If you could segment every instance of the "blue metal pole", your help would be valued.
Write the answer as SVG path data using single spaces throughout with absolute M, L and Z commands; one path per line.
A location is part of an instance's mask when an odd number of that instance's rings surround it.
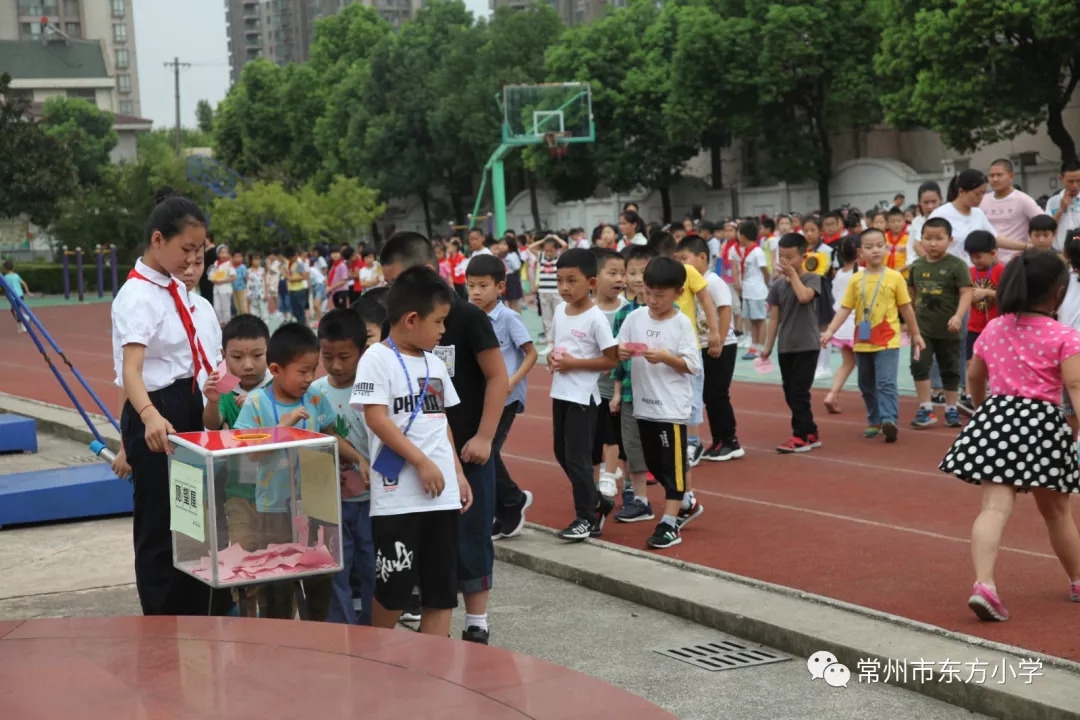
M 116 246 L 110 246 L 111 279 L 112 281 L 112 292 L 114 299 L 118 292 L 118 279 L 117 256 Z
M 76 259 L 77 283 L 79 302 L 84 302 L 84 285 L 82 248 L 78 247 L 75 252 Z
M 65 245 L 62 249 L 62 266 L 63 280 L 64 296 L 65 300 L 70 299 L 70 286 L 68 250 Z
M 98 244 L 95 248 L 96 261 L 97 277 L 97 294 L 99 298 L 103 297 L 104 284 L 102 247 Z

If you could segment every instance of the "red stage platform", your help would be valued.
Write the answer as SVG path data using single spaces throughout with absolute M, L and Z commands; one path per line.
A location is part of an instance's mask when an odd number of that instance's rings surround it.
M 736 383 L 732 391 L 740 437 L 748 456 L 728 463 L 702 463 L 693 472 L 693 485 L 707 512 L 686 529 L 683 543 L 664 555 L 834 598 L 992 640 L 1080 661 L 1080 634 L 1060 631 L 1078 623 L 1080 605 L 1068 602 L 1068 582 L 1049 545 L 1044 525 L 1030 497 L 1021 497 L 1007 529 L 999 559 L 997 585 L 1013 617 L 1006 623 L 990 624 L 979 622 L 965 605 L 973 580 L 969 542 L 971 524 L 979 510 L 979 489 L 946 476 L 935 468 L 956 433 L 940 425 L 919 432 L 905 425 L 916 411 L 914 398 L 901 398 L 901 439 L 893 446 L 861 438 L 865 417 L 859 396 L 843 393 L 843 415 L 825 415 L 821 391 L 814 391 L 814 409 L 825 446 L 804 455 L 778 455 L 773 448 L 790 435 L 790 416 L 779 385 Z M 553 458 L 548 375 L 541 365 L 530 374 L 527 412 L 516 419 L 503 455 L 517 483 L 536 494 L 529 520 L 561 529 L 574 517 L 569 484 Z M 108 305 L 41 309 L 39 317 L 107 403 L 114 402 Z M 14 324 L 2 324 L 0 336 L 6 351 L 0 359 L 0 391 L 67 405 L 67 400 L 26 336 L 16 336 Z M 609 522 L 604 531 L 606 540 L 644 549 L 651 524 L 625 525 Z M 662 493 L 652 487 L 650 497 L 655 509 L 662 503 Z
M 481 718 L 485 720 L 562 719 L 574 717 L 630 717 L 643 720 L 669 720 L 675 717 L 640 697 L 571 670 L 506 650 L 408 632 L 294 621 L 217 618 L 134 617 L 58 619 L 0 622 L 0 707 L 4 718 L 29 720 L 141 718 L 159 720 L 267 720 L 271 718 L 368 718 L 414 720 L 418 718 Z

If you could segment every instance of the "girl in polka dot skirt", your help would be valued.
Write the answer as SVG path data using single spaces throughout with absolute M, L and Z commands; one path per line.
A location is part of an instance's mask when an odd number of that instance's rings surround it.
M 1018 491 L 1031 491 L 1047 526 L 1053 548 L 1069 578 L 1071 601 L 1080 602 L 1080 536 L 1068 506 L 1071 494 L 1080 493 L 1080 469 L 1070 429 L 1059 406 L 1064 386 L 1074 405 L 1080 407 L 1080 332 L 1055 320 L 1070 275 L 1060 257 L 1049 250 L 1028 250 L 1008 263 L 999 286 L 997 300 L 1000 316 L 987 324 L 976 343 L 968 375 L 968 386 L 978 409 L 940 463 L 940 470 L 982 487 L 982 510 L 973 524 L 971 544 L 976 581 L 967 604 L 981 620 L 1005 621 L 1009 615 L 996 591 L 994 568 L 1004 529 L 1012 513 Z M 990 396 L 985 396 L 988 379 Z

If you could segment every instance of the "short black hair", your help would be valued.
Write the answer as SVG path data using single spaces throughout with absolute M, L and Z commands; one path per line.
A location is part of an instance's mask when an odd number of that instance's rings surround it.
M 898 199 L 905 199 L 905 195 L 902 193 L 897 193 L 894 197 L 894 201 Z
M 542 248 L 551 245 L 558 247 L 559 245 L 558 239 L 554 236 L 548 234 L 543 240 Z
M 893 216 L 904 216 L 904 209 L 894 206 L 889 209 L 886 213 L 886 217 Z
M 625 258 L 619 253 L 609 248 L 596 247 L 595 246 L 588 249 L 596 257 L 597 263 L 597 272 L 601 272 L 609 261 L 625 262 Z
M 504 282 L 506 279 L 506 271 L 504 263 L 498 258 L 492 255 L 484 254 L 474 256 L 467 261 L 466 273 L 466 277 L 491 277 L 495 283 Z
M 843 224 L 843 216 L 840 211 L 836 210 L 832 210 L 821 214 L 821 220 L 823 221 L 830 218 L 834 219 Z
M 1069 172 L 1073 172 L 1080 171 L 1080 160 L 1074 159 L 1068 159 L 1063 161 L 1061 167 L 1061 174 L 1063 175 Z
M 993 251 L 997 248 L 995 236 L 990 232 L 983 230 L 976 230 L 969 233 L 964 242 L 964 249 L 966 253 L 989 252 Z
M 767 218 L 762 219 L 761 224 L 764 228 L 770 232 L 775 231 L 776 227 L 776 222 L 771 218 L 765 217 Z
M 859 241 L 858 245 L 861 249 L 863 242 L 865 238 L 875 234 L 880 236 L 884 240 L 885 238 L 884 233 L 876 228 L 868 228 L 860 233 L 858 237 Z
M 1004 168 L 1006 172 L 1010 173 L 1014 173 L 1014 168 L 1013 164 L 1009 159 L 1003 158 L 998 158 L 991 162 L 989 167 L 1000 166 Z
M 230 340 L 266 339 L 268 345 L 271 336 L 267 325 L 262 319 L 252 314 L 238 314 L 228 321 L 222 330 L 222 348 L 227 350 Z
M 387 303 L 388 320 L 392 324 L 396 323 L 407 314 L 415 312 L 422 318 L 431 314 L 439 304 L 450 305 L 453 299 L 453 292 L 437 272 L 424 265 L 412 267 L 401 273 L 390 288 Z
M 594 278 L 597 274 L 597 263 L 596 256 L 589 250 L 581 248 L 574 248 L 566 251 L 561 254 L 556 264 L 557 270 L 572 268 L 578 268 L 586 278 Z
M 295 247 L 291 246 L 286 246 L 283 251 L 283 255 L 287 258 L 291 258 L 296 256 L 297 254 Z
M 357 349 L 362 350 L 366 347 L 367 331 L 363 320 L 358 314 L 347 309 L 334 309 L 323 315 L 319 323 L 317 336 L 320 341 L 351 341 Z
M 752 221 L 742 221 L 737 228 L 737 235 L 752 241 L 757 239 L 758 235 L 758 224 Z
M 652 259 L 646 267 L 644 273 L 644 282 L 647 287 L 663 289 L 677 289 L 683 287 L 686 282 L 686 270 L 684 265 L 669 257 L 660 256 Z
M 419 233 L 408 231 L 400 231 L 394 233 L 386 242 L 382 249 L 380 256 L 380 263 L 385 266 L 399 262 L 406 269 L 420 265 L 436 265 L 437 261 L 433 247 L 427 238 Z
M 925 229 L 930 228 L 939 228 L 945 230 L 947 235 L 951 238 L 953 229 L 951 223 L 946 219 L 942 217 L 938 217 L 934 218 L 931 218 L 926 221 L 923 226 L 923 231 L 925 234 Z
M 678 242 L 677 250 L 688 252 L 695 256 L 702 254 L 709 255 L 709 249 L 707 243 L 700 236 L 694 235 L 688 235 Z
M 639 245 L 629 244 L 623 249 L 622 253 L 628 263 L 633 260 L 638 260 L 645 259 L 646 261 L 650 260 L 658 255 L 657 251 L 654 248 L 647 245 Z
M 3 265 L 4 269 L 8 271 L 8 272 L 12 272 L 14 268 L 14 264 L 12 260 L 9 259 L 4 261 Z
M 1053 217 L 1047 214 L 1039 214 L 1030 219 L 1029 224 L 1029 233 L 1039 231 L 1045 231 L 1056 232 L 1058 224 Z
M 671 233 L 664 231 L 658 231 L 651 234 L 648 241 L 648 246 L 654 250 L 659 256 L 669 256 L 674 254 L 677 248 L 677 244 Z
M 787 233 L 781 237 L 778 243 L 778 248 L 796 248 L 801 250 L 805 250 L 807 246 L 807 240 L 802 234 L 796 233 Z
M 283 366 L 287 366 L 305 355 L 319 352 L 319 344 L 315 333 L 307 326 L 297 322 L 290 322 L 282 325 L 273 333 L 268 344 L 267 359 L 268 363 Z

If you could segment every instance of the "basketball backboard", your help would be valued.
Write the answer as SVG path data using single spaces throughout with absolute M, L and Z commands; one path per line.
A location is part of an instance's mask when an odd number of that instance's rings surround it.
M 503 88 L 504 120 L 502 130 L 504 144 L 518 146 L 544 143 L 553 144 L 587 143 L 595 141 L 595 130 L 593 125 L 590 86 L 586 83 L 552 83 L 535 85 L 508 85 Z

